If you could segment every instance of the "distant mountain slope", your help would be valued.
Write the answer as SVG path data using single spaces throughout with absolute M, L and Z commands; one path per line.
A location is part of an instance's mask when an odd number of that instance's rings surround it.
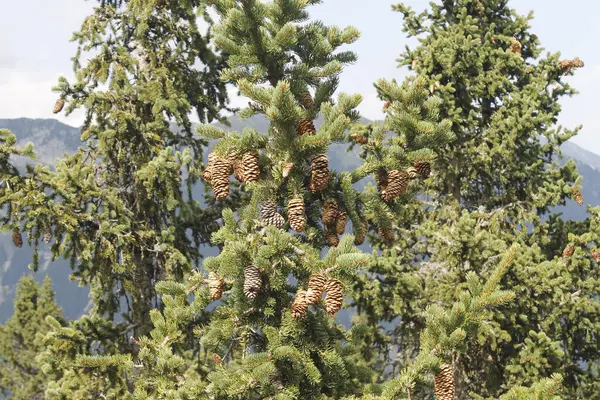
M 0 119 L 0 128 L 10 129 L 17 137 L 19 146 L 23 146 L 28 142 L 33 142 L 38 156 L 37 162 L 53 166 L 57 157 L 62 157 L 64 153 L 73 153 L 80 145 L 80 128 L 74 128 L 51 119 L 21 119 Z M 70 318 L 76 318 L 84 312 L 88 305 L 88 288 L 81 288 L 67 278 L 70 273 L 69 262 L 65 260 L 50 261 L 50 255 L 46 246 L 40 253 L 40 270 L 36 275 L 36 279 L 41 280 L 47 274 L 51 276 L 57 295 L 57 300 L 64 309 L 65 315 Z M 9 234 L 0 235 L 0 323 L 4 322 L 12 313 L 12 304 L 15 284 L 23 274 L 30 272 L 27 267 L 32 258 L 32 249 L 25 244 L 21 249 L 14 248 Z M 563 150 L 565 159 L 575 159 L 583 178 L 585 204 L 600 204 L 600 156 L 585 150 L 573 143 L 564 143 Z M 347 153 L 346 145 L 334 144 L 329 153 L 331 167 L 338 171 L 352 170 L 361 163 L 356 151 Z M 260 132 L 267 132 L 269 125 L 264 117 L 256 116 L 245 121 L 235 117 L 230 118 L 231 127 L 222 127 L 228 130 L 240 132 L 244 126 L 250 126 Z M 557 208 L 567 219 L 585 219 L 585 207 L 580 207 L 572 200 L 566 206 Z M 317 127 L 321 126 L 323 120 L 319 118 L 316 122 Z M 201 194 L 201 185 L 193 191 Z M 18 164 L 24 165 L 25 160 L 18 160 Z M 370 122 L 364 118 L 365 123 Z

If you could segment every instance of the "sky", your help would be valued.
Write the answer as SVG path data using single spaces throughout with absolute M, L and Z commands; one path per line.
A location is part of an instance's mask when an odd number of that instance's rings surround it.
M 95 0 L 28 0 L 24 1 L 0 0 L 2 32 L 0 36 L 0 118 L 54 118 L 73 126 L 79 126 L 83 120 L 83 112 L 76 112 L 68 116 L 51 114 L 57 95 L 51 91 L 60 76 L 73 78 L 71 57 L 75 54 L 76 44 L 69 41 L 72 35 L 97 3 Z M 508 4 L 523 15 L 534 9 L 534 19 L 531 23 L 533 32 L 537 34 L 546 50 L 552 52 L 560 51 L 564 59 L 580 57 L 586 65 L 567 80 L 580 92 L 577 96 L 561 100 L 563 109 L 558 122 L 569 129 L 583 124 L 582 132 L 572 141 L 588 150 L 600 154 L 600 104 L 597 97 L 600 92 L 600 56 L 597 41 L 600 36 L 600 2 L 587 0 L 571 0 L 567 3 L 562 0 L 513 0 Z M 381 104 L 372 85 L 379 78 L 402 80 L 408 74 L 406 70 L 397 68 L 396 60 L 407 44 L 411 43 L 403 32 L 401 14 L 391 11 L 391 7 L 397 0 L 326 0 L 321 4 L 310 7 L 311 17 L 327 24 L 342 27 L 351 25 L 361 30 L 361 39 L 343 49 L 357 52 L 359 60 L 342 72 L 338 93 L 360 93 L 364 99 L 359 109 L 364 117 L 371 119 L 382 119 Z M 403 2 L 418 10 L 423 9 L 429 0 L 406 0 Z M 232 98 L 233 106 L 244 106 L 246 101 L 239 98 Z

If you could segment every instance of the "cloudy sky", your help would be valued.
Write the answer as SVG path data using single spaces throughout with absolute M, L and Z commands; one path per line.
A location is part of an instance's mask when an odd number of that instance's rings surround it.
M 51 111 L 56 96 L 50 90 L 60 76 L 72 77 L 71 58 L 75 54 L 76 45 L 68 40 L 97 2 L 93 0 L 28 0 L 22 1 L 0 0 L 2 31 L 0 35 L 0 118 L 55 118 Z M 597 41 L 600 36 L 600 24 L 597 17 L 600 13 L 600 2 L 587 0 L 570 0 L 567 7 L 564 0 L 513 0 L 509 3 L 523 15 L 534 9 L 533 31 L 537 34 L 548 51 L 561 51 L 563 58 L 579 57 L 587 64 L 569 81 L 581 92 L 576 97 L 564 100 L 560 123 L 567 127 L 583 124 L 582 133 L 573 140 L 585 148 L 600 154 L 600 107 L 597 99 L 600 92 L 600 58 Z M 407 71 L 397 68 L 396 59 L 408 42 L 401 30 L 401 15 L 390 10 L 397 0 L 325 0 L 322 4 L 312 7 L 312 16 L 327 23 L 340 26 L 353 25 L 362 32 L 361 39 L 350 47 L 359 55 L 359 61 L 343 72 L 339 91 L 361 94 L 365 97 L 360 109 L 365 117 L 373 119 L 381 117 L 381 102 L 376 98 L 372 83 L 379 78 L 402 78 Z M 61 121 L 74 126 L 82 122 L 81 113 L 74 113 L 68 117 L 58 116 Z M 425 6 L 429 0 L 404 0 L 418 10 Z M 245 104 L 239 99 L 234 99 L 234 105 Z

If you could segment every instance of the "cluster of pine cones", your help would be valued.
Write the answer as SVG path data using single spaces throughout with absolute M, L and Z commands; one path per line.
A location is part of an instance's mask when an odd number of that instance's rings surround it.
M 303 199 L 299 198 L 293 198 L 289 200 L 287 208 L 287 215 L 291 228 L 298 232 L 304 232 L 306 223 L 305 206 Z M 285 225 L 285 220 L 283 216 L 277 212 L 277 205 L 273 202 L 267 201 L 262 204 L 260 212 L 260 217 L 267 225 L 271 225 L 281 229 Z
M 229 195 L 229 178 L 232 172 L 237 180 L 243 183 L 256 182 L 260 176 L 259 157 L 257 152 L 246 152 L 240 158 L 236 155 L 231 155 L 227 158 L 223 158 L 214 153 L 209 154 L 206 167 L 202 174 L 204 180 L 212 186 L 216 200 L 223 200 Z
M 277 205 L 272 202 L 264 202 L 261 209 L 260 214 L 261 219 L 268 225 L 274 226 L 280 229 L 284 227 L 285 221 L 283 216 L 277 212 Z
M 246 297 L 251 300 L 255 299 L 259 294 L 262 288 L 262 279 L 260 271 L 255 265 L 249 265 L 244 268 L 244 279 L 243 292 Z M 223 294 L 225 282 L 223 278 L 212 272 L 208 276 L 207 284 L 208 282 L 209 293 L 212 300 L 219 300 Z
M 323 207 L 322 220 L 324 226 L 325 240 L 330 247 L 336 247 L 339 243 L 339 239 L 338 235 L 341 235 L 345 232 L 347 219 L 347 214 L 343 210 L 339 210 L 337 202 L 335 199 L 327 199 L 325 202 Z
M 381 196 L 384 201 L 389 201 L 405 194 L 410 180 L 421 178 L 424 179 L 428 178 L 431 172 L 431 167 L 429 162 L 415 162 L 412 167 L 411 167 L 406 170 L 393 170 L 377 174 L 376 181 Z
M 560 61 L 558 65 L 559 67 L 562 71 L 565 76 L 569 74 L 573 69 L 584 67 L 584 63 L 582 60 L 578 59 L 573 59 L 575 60 L 566 60 Z
M 341 309 L 343 302 L 343 284 L 337 279 L 328 278 L 324 275 L 320 273 L 310 275 L 307 290 L 298 290 L 295 298 L 291 306 L 291 313 L 294 319 L 302 318 L 306 313 L 310 305 L 318 303 L 322 298 L 323 293 L 326 293 L 324 301 L 326 311 L 332 316 Z

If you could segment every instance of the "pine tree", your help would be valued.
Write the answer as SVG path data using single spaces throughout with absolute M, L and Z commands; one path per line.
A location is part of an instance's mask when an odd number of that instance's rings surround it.
M 43 347 L 40 342 L 40 338 L 50 329 L 44 322 L 47 315 L 62 320 L 61 312 L 55 301 L 50 279 L 46 277 L 42 285 L 38 285 L 31 275 L 25 275 L 19 281 L 16 287 L 14 303 L 14 312 L 4 325 L 0 325 L 0 394 L 14 400 L 40 400 L 45 398 L 46 379 L 40 371 L 40 367 L 36 360 L 36 356 L 40 353 Z
M 408 48 L 399 61 L 414 71 L 430 90 L 441 97 L 440 115 L 452 121 L 452 131 L 455 137 L 434 160 L 422 160 L 430 163 L 431 175 L 427 179 L 426 208 L 419 202 L 408 202 L 400 213 L 394 215 L 392 226 L 397 238 L 393 243 L 375 240 L 382 253 L 368 265 L 370 273 L 354 285 L 359 291 L 355 298 L 361 319 L 377 327 L 381 322 L 401 321 L 387 330 L 371 332 L 374 338 L 368 361 L 383 371 L 408 365 L 418 352 L 420 331 L 425 327 L 424 311 L 430 303 L 451 305 L 465 286 L 467 273 L 473 271 L 488 277 L 490 256 L 494 253 L 506 251 L 512 242 L 520 242 L 524 250 L 502 283 L 518 294 L 515 301 L 494 311 L 489 322 L 481 327 L 457 362 L 457 399 L 471 398 L 471 390 L 486 398 L 496 398 L 512 387 L 525 386 L 558 373 L 564 376 L 565 398 L 590 398 L 596 393 L 598 344 L 594 337 L 582 333 L 599 325 L 600 315 L 594 305 L 594 288 L 599 276 L 589 257 L 574 269 L 571 263 L 579 250 L 574 246 L 574 257 L 562 258 L 563 249 L 578 242 L 571 235 L 586 233 L 586 227 L 561 223 L 560 218 L 547 215 L 550 208 L 575 198 L 581 180 L 571 160 L 560 168 L 555 162 L 561 144 L 579 131 L 553 127 L 560 111 L 559 98 L 576 93 L 565 81 L 564 67 L 558 53 L 542 56 L 539 42 L 528 26 L 529 17 L 521 17 L 509 7 L 507 1 L 457 0 L 433 3 L 419 15 L 403 4 L 393 7 L 404 15 L 405 31 L 421 40 L 416 48 Z M 578 298 L 592 303 L 580 320 Z M 387 355 L 390 350 L 400 352 L 394 361 Z M 381 101 L 390 100 L 380 92 Z M 385 178 L 378 182 L 384 188 Z
M 145 337 L 155 327 L 150 310 L 162 307 L 155 285 L 163 278 L 180 279 L 201 261 L 199 246 L 208 242 L 223 208 L 234 204 L 240 197 L 236 190 L 221 204 L 208 197 L 204 208 L 192 194 L 192 188 L 201 176 L 203 151 L 207 143 L 194 134 L 190 120 L 192 111 L 201 122 L 220 120 L 219 113 L 227 109 L 226 85 L 217 78 L 227 58 L 212 51 L 209 43 L 211 36 L 199 30 L 197 15 L 213 25 L 202 1 L 170 2 L 158 8 L 156 1 L 130 1 L 102 5 L 85 19 L 73 38 L 79 47 L 74 62 L 75 81 L 60 78 L 56 88 L 67 115 L 77 108 L 85 108 L 85 119 L 81 134 L 82 145 L 76 153 L 60 159 L 54 171 L 40 165 L 29 166 L 22 176 L 11 166 L 7 156 L 18 153 L 33 155 L 30 146 L 22 150 L 13 148 L 14 137 L 3 130 L 2 189 L 0 203 L 3 207 L 2 224 L 5 231 L 18 231 L 34 248 L 33 270 L 37 268 L 37 247 L 39 240 L 51 234 L 52 256 L 69 258 L 72 263 L 72 279 L 90 287 L 93 306 L 90 314 L 65 326 L 50 317 L 52 331 L 47 335 L 39 362 L 50 381 L 46 398 L 96 398 L 112 393 L 120 399 L 130 392 L 131 376 L 125 375 L 126 361 L 137 356 L 140 347 L 127 337 Z M 108 357 L 114 363 L 101 374 L 91 367 L 96 357 Z M 192 351 L 194 344 L 187 341 L 184 351 Z

